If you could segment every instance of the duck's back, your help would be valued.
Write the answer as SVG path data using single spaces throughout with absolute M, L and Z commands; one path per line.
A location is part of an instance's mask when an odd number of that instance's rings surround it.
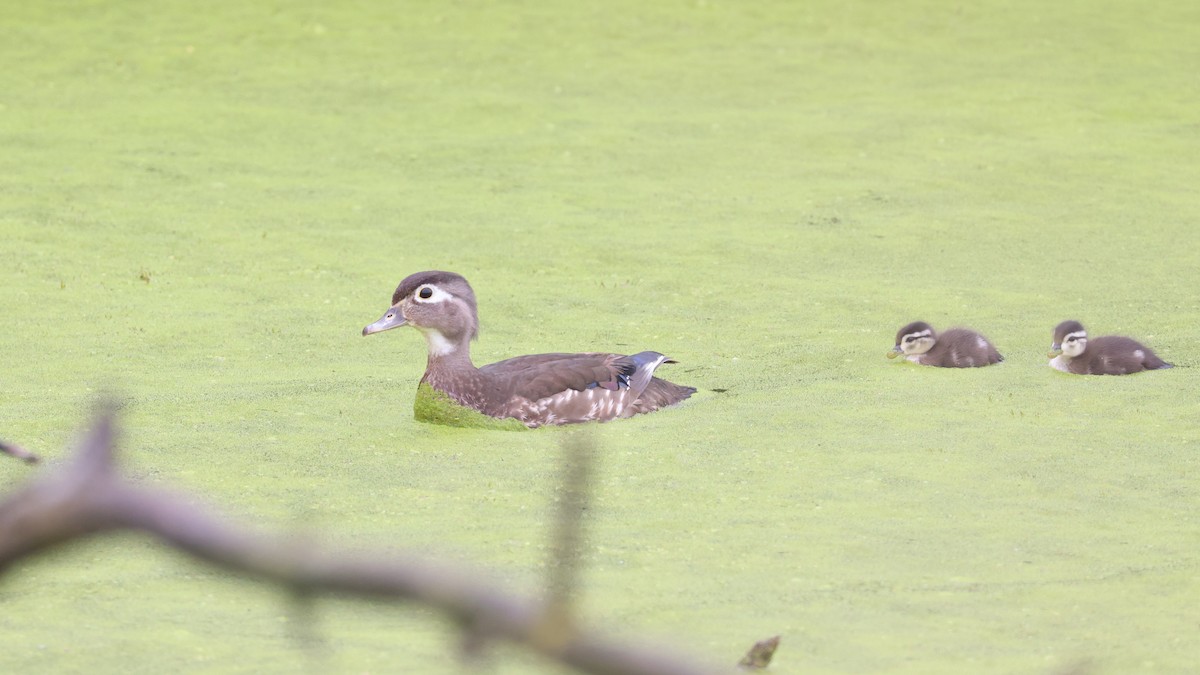
M 1078 374 L 1111 375 L 1121 375 L 1172 367 L 1151 350 L 1134 339 L 1122 336 L 1103 336 L 1090 339 L 1084 353 L 1071 360 L 1068 366 L 1070 372 Z
M 486 414 L 514 417 L 531 426 L 613 419 L 651 411 L 683 400 L 695 390 L 652 377 L 653 372 L 666 358 L 657 352 L 644 352 L 630 356 L 606 353 L 552 353 L 517 357 L 482 367 L 479 372 L 493 382 L 494 390 L 502 394 Z
M 981 367 L 1001 362 L 1003 358 L 995 347 L 982 335 L 972 330 L 963 328 L 950 328 L 938 335 L 934 347 L 922 357 L 921 363 L 941 367 Z

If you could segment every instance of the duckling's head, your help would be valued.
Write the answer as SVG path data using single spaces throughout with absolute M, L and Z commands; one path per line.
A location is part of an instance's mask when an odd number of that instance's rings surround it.
M 932 348 L 936 341 L 936 334 L 934 330 L 928 323 L 918 321 L 909 324 L 900 329 L 896 335 L 894 348 L 887 354 L 887 358 L 894 358 L 902 354 L 909 356 L 924 354 Z
M 416 328 L 425 335 L 432 355 L 445 355 L 478 336 L 478 322 L 475 296 L 467 280 L 458 274 L 442 271 L 426 271 L 410 275 L 401 282 L 392 297 L 392 305 L 381 318 L 363 329 L 364 336 L 406 325 Z
M 1052 346 L 1049 356 L 1055 357 L 1061 354 L 1071 358 L 1079 356 L 1087 347 L 1087 333 L 1082 324 L 1074 320 L 1069 320 L 1061 323 L 1054 330 Z

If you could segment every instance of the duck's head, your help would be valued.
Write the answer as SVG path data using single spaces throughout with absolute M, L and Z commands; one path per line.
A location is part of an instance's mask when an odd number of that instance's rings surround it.
M 909 324 L 900 329 L 896 335 L 894 348 L 886 354 L 889 359 L 901 355 L 919 355 L 928 352 L 933 346 L 936 340 L 936 333 L 930 325 L 920 320 Z
M 1055 357 L 1061 354 L 1071 358 L 1079 356 L 1087 347 L 1087 333 L 1082 324 L 1074 320 L 1069 320 L 1061 323 L 1055 328 L 1050 352 L 1047 356 Z
M 406 325 L 414 327 L 425 335 L 431 355 L 446 355 L 478 336 L 478 324 L 475 295 L 467 280 L 456 273 L 441 271 L 426 271 L 410 275 L 401 282 L 393 295 L 391 306 L 380 319 L 362 329 L 364 336 Z

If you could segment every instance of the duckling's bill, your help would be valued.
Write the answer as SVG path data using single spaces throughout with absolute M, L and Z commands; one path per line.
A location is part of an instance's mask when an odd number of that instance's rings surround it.
M 398 308 L 394 307 L 388 310 L 380 319 L 375 322 L 364 327 L 362 332 L 363 336 L 388 330 L 406 325 L 406 319 Z
M 892 349 L 884 355 L 889 359 L 894 359 L 902 353 L 901 345 L 897 345 Z

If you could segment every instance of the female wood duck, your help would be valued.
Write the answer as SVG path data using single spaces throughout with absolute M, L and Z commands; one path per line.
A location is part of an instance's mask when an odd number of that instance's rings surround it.
M 951 328 L 939 335 L 926 322 L 918 321 L 909 324 L 900 329 L 896 335 L 894 348 L 886 355 L 889 359 L 904 354 L 909 361 L 923 365 L 942 367 L 982 367 L 1003 361 L 1003 357 L 985 337 L 975 331 L 963 328 Z
M 678 403 L 697 391 L 692 387 L 680 386 L 652 376 L 657 366 L 674 362 L 658 352 L 646 351 L 629 356 L 606 353 L 556 353 L 522 356 L 475 368 L 469 356 L 469 343 L 479 335 L 475 295 L 467 280 L 454 272 L 428 271 L 413 274 L 404 279 L 393 294 L 391 306 L 379 320 L 363 328 L 364 336 L 402 326 L 411 325 L 424 335 L 428 346 L 427 367 L 421 381 L 452 398 L 457 403 L 494 418 L 512 418 L 532 427 L 628 417 Z
M 1086 330 L 1079 321 L 1069 320 L 1061 323 L 1055 328 L 1051 348 L 1049 365 L 1058 370 L 1074 374 L 1113 375 L 1123 375 L 1149 370 L 1171 368 L 1172 364 L 1166 363 L 1149 348 L 1130 338 L 1121 336 L 1103 336 L 1089 340 Z

